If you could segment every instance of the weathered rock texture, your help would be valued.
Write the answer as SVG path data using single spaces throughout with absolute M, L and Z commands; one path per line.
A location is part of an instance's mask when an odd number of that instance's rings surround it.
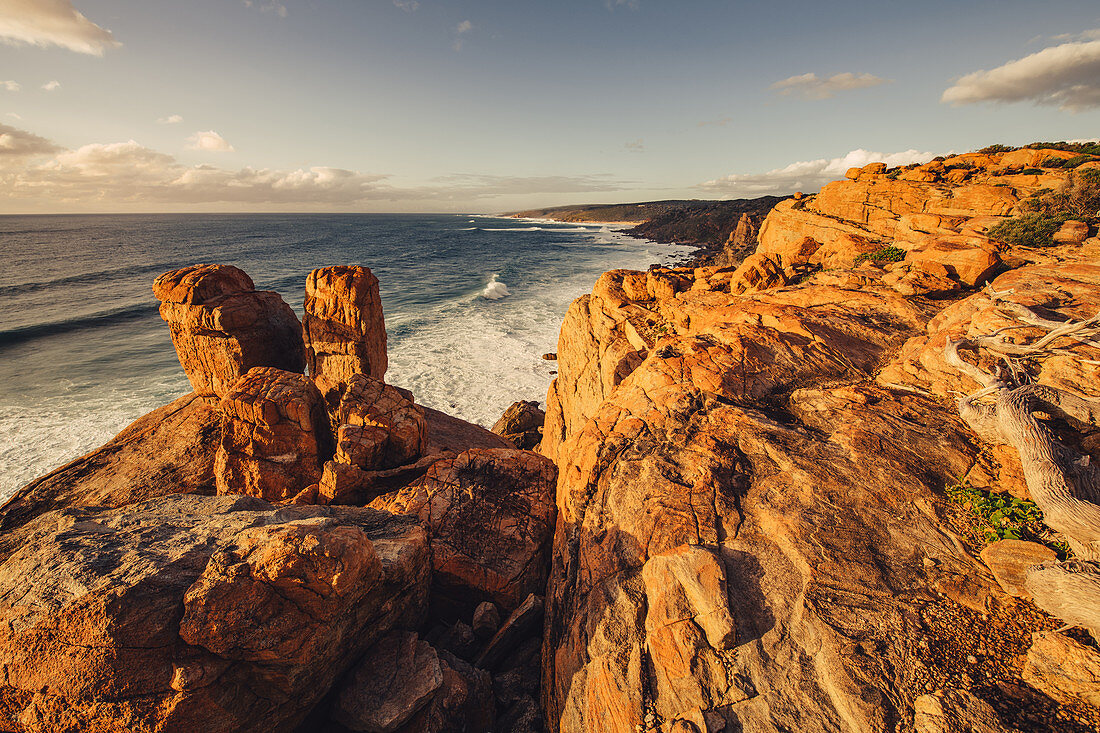
M 25 542 L 18 529 L 41 514 L 56 509 L 90 506 L 113 508 L 172 493 L 215 494 L 214 449 L 219 439 L 221 416 L 215 401 L 188 394 L 138 419 L 105 445 L 35 480 L 15 493 L 0 509 L 0 559 Z
M 254 366 L 267 366 L 302 373 L 305 363 L 305 354 L 301 336 L 301 325 L 293 311 L 276 292 L 256 291 L 252 280 L 239 268 L 223 265 L 195 265 L 159 275 L 153 283 L 153 293 L 161 301 L 160 314 L 170 327 L 177 354 L 196 394 L 221 397 L 228 393 L 244 373 Z
M 312 377 L 326 384 L 345 382 L 354 374 L 361 373 L 382 381 L 387 367 L 386 334 L 377 278 L 364 266 L 335 266 L 313 270 L 307 278 L 303 330 L 308 356 L 309 372 Z
M 538 406 L 538 402 L 524 401 L 514 403 L 507 408 L 501 418 L 494 425 L 491 431 L 513 442 L 517 448 L 527 450 L 536 448 L 542 440 L 542 426 L 545 420 L 545 414 Z
M 332 453 L 329 425 L 320 393 L 311 381 L 304 376 L 272 368 L 258 367 L 250 370 L 221 402 L 223 417 L 221 439 L 215 462 L 215 476 L 218 494 L 243 494 L 271 500 L 289 499 L 321 477 L 323 463 Z
M 529 594 L 541 592 L 546 578 L 547 559 L 553 528 L 555 467 L 549 460 L 529 451 L 491 449 L 466 451 L 453 459 L 435 462 L 420 483 L 376 499 L 369 506 L 397 513 L 415 515 L 428 527 L 433 569 L 433 603 L 444 609 L 461 609 L 460 615 L 468 617 L 479 603 L 489 599 L 509 613 Z
M 354 374 L 348 380 L 334 422 L 338 426 L 336 460 L 355 465 L 363 469 L 390 468 L 416 461 L 421 455 L 427 432 L 427 424 L 422 409 L 414 403 L 410 392 L 388 385 L 364 374 Z
M 916 699 L 938 687 L 958 687 L 959 675 L 943 660 L 969 643 L 941 619 L 962 617 L 975 637 L 994 637 L 993 620 L 1009 601 L 991 574 L 961 540 L 945 514 L 943 487 L 965 480 L 975 486 L 1026 495 L 1012 452 L 984 445 L 957 416 L 952 399 L 976 386 L 942 360 L 947 334 L 988 333 L 1007 323 L 982 292 L 946 305 L 988 279 L 1009 297 L 1048 309 L 1053 319 L 1081 318 L 1100 300 L 1091 240 L 1058 251 L 1005 251 L 984 234 L 1040 186 L 1058 187 L 1066 177 L 994 175 L 1008 170 L 996 157 L 958 158 L 889 175 L 881 164 L 855 170 L 817 195 L 781 202 L 761 227 L 758 251 L 730 276 L 716 268 L 677 269 L 657 273 L 609 272 L 569 308 L 557 348 L 559 376 L 549 390 L 542 453 L 556 460 L 558 518 L 547 598 L 543 693 L 550 726 L 556 731 L 692 730 L 912 731 Z M 1100 396 L 1097 357 L 1068 352 L 1044 361 L 1039 379 L 1062 381 L 1087 397 Z M 1020 685 L 1021 661 L 1015 656 L 996 670 L 975 656 L 969 671 L 990 684 Z M 856 263 L 857 257 L 890 247 L 904 255 L 901 263 Z M 998 715 L 1021 716 L 1020 708 L 991 698 Z
M 418 623 L 425 608 L 428 583 L 427 543 L 422 529 L 404 519 L 366 509 L 277 508 L 251 497 L 203 497 L 175 495 L 111 511 L 67 510 L 42 516 L 30 525 L 31 539 L 0 566 L 0 665 L 0 716 L 6 729 L 47 733 L 154 730 L 225 732 L 291 730 L 355 658 L 389 630 Z

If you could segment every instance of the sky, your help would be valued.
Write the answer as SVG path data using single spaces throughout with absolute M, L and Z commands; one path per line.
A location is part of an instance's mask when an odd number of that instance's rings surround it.
M 1094 0 L 843 0 L 772 3 L 726 0 L 0 0 L 0 213 L 167 212 L 501 212 L 549 205 L 682 198 L 733 198 L 816 190 L 851 166 L 879 160 L 898 165 L 997 144 L 1100 137 L 1100 5 Z

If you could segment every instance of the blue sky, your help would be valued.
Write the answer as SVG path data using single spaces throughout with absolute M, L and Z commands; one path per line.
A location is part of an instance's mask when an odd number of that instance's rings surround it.
M 815 189 L 847 165 L 882 158 L 899 163 L 1000 142 L 1094 138 L 1100 133 L 1100 12 L 1095 1 L 790 2 L 779 4 L 709 0 L 525 0 L 466 2 L 431 0 L 0 0 L 0 212 L 103 211 L 498 211 L 559 203 L 746 196 Z

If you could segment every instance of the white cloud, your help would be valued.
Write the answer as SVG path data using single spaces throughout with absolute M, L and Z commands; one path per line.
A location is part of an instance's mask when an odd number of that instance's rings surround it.
M 19 120 L 23 120 L 22 116 L 17 113 L 13 112 L 8 112 L 7 115 L 8 116 L 14 119 Z
M 222 136 L 213 130 L 196 132 L 188 138 L 188 148 L 194 150 L 221 152 L 232 152 L 234 149 Z
M 462 50 L 464 43 L 464 39 L 460 37 L 467 34 L 473 30 L 474 26 L 470 20 L 463 20 L 457 24 L 454 31 L 457 37 L 455 39 L 452 44 L 453 50 L 457 52 Z
M 11 92 L 16 92 L 20 91 L 22 87 L 20 83 L 12 80 L 8 80 L 6 81 L 0 81 L 0 89 Z
M 848 72 L 840 73 L 827 77 L 819 77 L 813 72 L 805 74 L 797 75 L 774 83 L 768 88 L 778 91 L 783 95 L 797 94 L 807 99 L 821 100 L 831 98 L 838 92 L 877 86 L 888 82 L 886 80 L 868 73 L 854 73 Z
M 733 122 L 733 117 L 726 116 L 724 117 L 712 120 L 701 121 L 697 123 L 697 127 L 705 127 L 710 126 L 723 127 Z
M 58 147 L 46 139 L 26 131 L 0 123 L 0 161 L 9 160 L 16 157 L 25 157 L 49 154 L 59 151 Z M 9 112 L 9 115 L 18 119 L 18 115 Z
M 799 190 L 809 192 L 815 192 L 828 182 L 841 178 L 849 168 L 863 166 L 873 162 L 885 162 L 889 166 L 895 166 L 926 162 L 935 157 L 935 153 L 918 151 L 914 149 L 892 153 L 883 153 L 857 149 L 837 158 L 795 162 L 783 167 L 760 174 L 735 174 L 702 183 L 697 187 L 729 197 L 746 197 L 789 193 Z
M 645 148 L 644 142 L 642 138 L 636 138 L 638 139 L 631 140 L 624 143 L 624 149 L 629 152 L 638 153 L 644 152 Z
M 419 9 L 420 3 L 416 0 L 392 0 L 395 6 L 407 12 L 414 12 Z
M 606 175 L 517 177 L 465 174 L 437 179 L 432 185 L 400 187 L 389 183 L 389 175 L 322 166 L 291 170 L 245 168 L 231 169 L 208 165 L 185 166 L 172 156 L 145 147 L 135 141 L 88 144 L 74 150 L 64 150 L 38 135 L 0 124 L 0 206 L 60 210 L 96 210 L 125 209 L 164 210 L 176 207 L 201 206 L 211 209 L 244 210 L 274 206 L 293 205 L 316 210 L 345 210 L 384 206 L 393 209 L 393 202 L 419 202 L 414 208 L 430 207 L 434 210 L 461 202 L 469 203 L 482 199 L 521 194 L 538 195 L 622 190 L 625 183 Z
M 613 10 L 616 6 L 624 6 L 632 10 L 637 10 L 639 7 L 639 0 L 605 0 L 605 5 L 609 10 Z
M 41 88 L 46 91 L 54 91 L 59 88 L 60 88 L 61 84 L 58 80 L 52 80 L 44 84 L 43 84 Z
M 1067 111 L 1076 112 L 1087 108 L 1100 106 L 1100 39 L 1090 41 L 1065 43 L 1050 47 L 990 70 L 981 70 L 965 75 L 942 93 L 941 102 L 957 105 L 985 102 L 1031 102 L 1038 105 L 1055 106 Z M 1095 35 L 1099 31 L 1088 31 Z
M 42 47 L 57 46 L 76 52 L 100 56 L 107 49 L 120 46 L 109 30 L 104 29 L 92 22 L 73 7 L 71 0 L 4 0 L 0 5 L 0 40 L 13 45 L 27 44 Z
M 272 12 L 282 18 L 286 18 L 288 14 L 287 8 L 281 3 L 276 0 L 242 0 L 245 7 L 258 9 L 262 12 Z
M 183 121 L 183 117 L 178 114 L 174 114 L 164 117 L 158 118 L 157 121 L 160 124 L 175 124 L 179 123 Z

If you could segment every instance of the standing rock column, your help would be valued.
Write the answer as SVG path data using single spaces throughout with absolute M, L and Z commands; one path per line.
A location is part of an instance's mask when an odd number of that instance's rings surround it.
M 235 266 L 199 264 L 161 274 L 153 283 L 153 295 L 161 301 L 160 316 L 169 324 L 178 357 L 196 394 L 208 397 L 224 397 L 246 371 L 255 366 L 274 367 L 293 372 L 303 372 L 305 359 L 300 324 L 292 309 L 273 291 L 257 291 L 250 277 Z
M 252 368 L 222 401 L 223 421 L 221 442 L 215 460 L 215 477 L 218 494 L 244 494 L 274 501 L 291 498 L 304 488 L 320 479 L 323 464 L 332 454 L 332 442 L 326 413 L 320 393 L 307 377 L 275 368 Z
M 307 278 L 303 326 L 310 375 L 324 392 L 349 379 L 353 374 L 362 373 L 382 381 L 387 367 L 386 335 L 377 279 L 368 268 L 357 266 L 335 266 L 313 270 Z

